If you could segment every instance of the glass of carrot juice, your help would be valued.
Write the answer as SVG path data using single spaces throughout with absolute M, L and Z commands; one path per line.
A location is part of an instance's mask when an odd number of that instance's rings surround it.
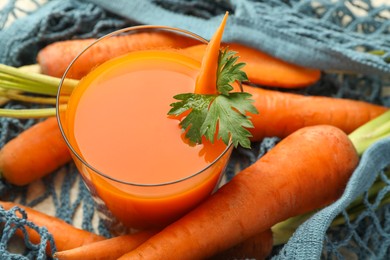
M 201 144 L 190 143 L 179 125 L 179 119 L 167 115 L 176 94 L 193 92 L 201 61 L 198 56 L 189 54 L 186 49 L 201 44 L 207 44 L 206 40 L 192 33 L 179 29 L 160 26 L 136 26 L 117 31 L 100 38 L 89 45 L 72 61 L 62 79 L 57 98 L 57 118 L 64 138 L 72 154 L 74 161 L 97 205 L 98 210 L 113 232 L 122 230 L 160 228 L 174 221 L 207 198 L 218 186 L 232 150 L 232 145 L 226 145 L 221 141 L 210 143 L 206 141 Z M 75 79 L 76 84 L 67 84 L 69 79 Z

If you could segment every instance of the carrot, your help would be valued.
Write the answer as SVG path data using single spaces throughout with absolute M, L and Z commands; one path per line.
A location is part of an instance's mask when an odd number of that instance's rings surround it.
M 264 259 L 271 254 L 273 246 L 273 232 L 269 229 L 256 235 L 231 248 L 228 249 L 210 258 L 210 260 L 225 260 L 246 259 L 253 259 L 260 260 Z
M 54 254 L 54 258 L 61 260 L 71 260 L 82 259 L 87 260 L 91 259 L 96 260 L 102 259 L 103 260 L 116 259 L 136 248 L 156 233 L 158 231 L 150 230 L 146 230 L 131 234 L 123 235 L 95 242 L 71 249 L 63 251 L 59 251 Z M 210 260 L 229 259 L 236 259 L 253 258 L 258 260 L 263 259 L 269 255 L 272 249 L 273 243 L 271 228 L 268 230 L 256 235 L 239 244 L 220 253 L 210 258 Z
M 227 47 L 231 50 L 236 51 L 239 57 L 238 62 L 242 62 L 246 64 L 242 69 L 247 75 L 250 82 L 256 84 L 265 86 L 287 88 L 296 88 L 308 86 L 318 81 L 321 76 L 321 70 L 308 68 L 289 63 L 253 48 L 237 43 L 223 43 L 222 46 Z M 194 59 L 201 60 L 205 52 L 206 45 L 201 44 L 188 47 L 182 50 Z
M 70 153 L 60 131 L 55 117 L 51 117 L 42 121 L 27 129 L 6 144 L 0 151 L 0 173 L 3 178 L 14 185 L 25 185 L 42 177 L 52 172 L 56 169 L 70 161 L 71 157 Z
M 108 239 L 89 244 L 79 247 L 72 249 L 56 252 L 53 257 L 60 260 L 76 260 L 80 259 L 87 260 L 99 260 L 97 259 L 105 260 L 116 259 L 129 251 L 134 249 L 149 238 L 157 232 L 154 231 L 140 231 L 134 234 L 123 235 Z
M 254 103 L 260 114 L 250 114 L 254 128 L 248 130 L 253 134 L 252 141 L 258 141 L 267 136 L 277 136 L 283 138 L 302 127 L 321 124 L 328 124 L 333 125 L 348 133 L 388 110 L 388 108 L 360 101 L 327 97 L 306 96 L 263 89 L 246 85 L 244 90 L 253 95 Z M 44 121 L 29 129 L 7 144 L 0 151 L 0 172 L 5 179 L 16 185 L 24 185 L 51 172 L 71 159 L 68 149 L 58 129 L 55 119 L 51 118 L 47 123 L 47 127 L 42 127 Z M 23 139 L 32 140 L 25 145 L 18 145 Z
M 335 200 L 342 194 L 347 182 L 358 163 L 359 158 L 353 145 L 346 134 L 336 127 L 324 125 L 301 128 L 284 139 L 260 159 L 256 162 L 236 175 L 232 180 L 223 186 L 202 204 L 180 219 L 165 228 L 134 250 L 118 259 L 203 259 L 211 256 L 251 237 L 267 230 L 275 224 L 292 216 L 298 215 L 327 205 Z
M 244 90 L 252 95 L 254 101 L 254 105 L 260 113 L 250 115 L 254 128 L 248 129 L 252 134 L 252 141 L 258 141 L 265 137 L 277 136 L 283 138 L 302 127 L 323 124 L 327 124 L 335 126 L 341 129 L 348 134 L 360 126 L 388 110 L 387 107 L 376 105 L 366 102 L 346 99 L 318 96 L 306 96 L 298 94 L 287 93 L 271 90 L 266 90 L 261 88 L 245 85 Z
M 194 93 L 201 94 L 215 94 L 217 90 L 216 91 L 217 77 L 218 61 L 220 46 L 222 39 L 224 28 L 226 24 L 228 16 L 228 12 L 226 12 L 220 25 L 212 37 L 205 50 L 200 70 L 196 80 L 195 89 Z
M 232 50 L 237 51 L 240 57 L 239 62 L 243 62 L 247 64 L 243 69 L 247 74 L 250 81 L 255 84 L 288 88 L 305 87 L 319 80 L 321 74 L 320 70 L 307 68 L 283 61 L 258 50 L 238 43 L 222 43 L 222 46 L 228 47 Z M 151 48 L 185 48 L 185 51 L 197 60 L 202 60 L 205 53 L 206 45 L 197 43 L 191 40 L 187 41 L 177 35 L 165 33 L 145 33 L 147 32 L 136 35 L 126 36 L 122 36 L 105 40 L 107 49 L 100 49 L 79 61 L 76 69 L 72 71 L 73 78 L 79 79 L 91 70 L 90 69 L 114 56 L 125 53 L 129 51 Z M 70 40 L 52 43 L 44 48 L 38 53 L 37 60 L 41 68 L 41 72 L 45 74 L 57 77 L 62 77 L 66 69 L 73 59 L 85 48 L 94 42 L 97 39 L 80 39 L 76 40 Z M 215 82 L 215 76 L 211 75 L 210 82 Z
M 154 48 L 182 48 L 197 44 L 200 42 L 176 34 L 165 32 L 155 32 L 144 32 L 122 36 L 110 37 L 100 41 L 98 45 L 89 49 L 87 55 L 82 55 L 72 67 L 74 68 L 68 73 L 68 77 L 78 79 L 85 75 L 94 67 L 112 58 L 126 53 L 132 51 Z M 41 68 L 42 73 L 52 76 L 58 77 L 62 77 L 67 68 L 75 57 L 88 46 L 97 39 L 82 39 L 62 41 L 53 43 L 40 50 L 37 56 L 37 61 Z
M 33 209 L 16 203 L 0 201 L 0 206 L 2 206 L 5 210 L 9 210 L 14 207 L 18 207 L 26 211 L 27 215 L 27 220 L 31 221 L 36 225 L 40 227 L 46 227 L 49 233 L 52 234 L 57 250 L 61 251 L 79 247 L 86 244 L 103 240 L 105 239 L 105 237 L 77 228 L 71 225 L 60 219 L 43 213 Z M 40 243 L 40 235 L 33 229 L 26 227 L 29 238 L 31 242 L 36 244 Z M 23 234 L 20 229 L 16 234 L 23 237 Z M 50 251 L 49 246 L 48 244 L 47 250 L 48 254 Z
M 360 101 L 327 97 L 306 96 L 263 89 L 246 85 L 244 90 L 253 95 L 254 103 L 260 114 L 250 114 L 254 128 L 248 130 L 253 134 L 252 141 L 258 141 L 267 136 L 277 136 L 283 138 L 302 127 L 321 124 L 328 124 L 333 125 L 348 133 L 388 110 L 388 108 Z M 39 123 L 7 144 L 0 152 L 0 171 L 5 179 L 16 185 L 24 185 L 47 174 L 69 161 L 71 157 L 59 131 L 54 118 L 51 118 L 47 129 L 38 132 L 34 129 L 44 123 Z M 19 139 L 33 140 L 27 145 L 12 145 Z M 56 149 L 52 149 L 53 144 L 57 145 Z M 28 138 L 22 137 L 30 133 Z M 24 160 L 20 158 L 29 158 Z

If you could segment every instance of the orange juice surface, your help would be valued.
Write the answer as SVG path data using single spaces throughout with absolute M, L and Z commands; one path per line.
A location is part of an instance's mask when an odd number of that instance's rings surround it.
M 66 132 L 69 141 L 78 155 L 94 169 L 87 168 L 75 159 L 79 169 L 88 185 L 93 188 L 116 218 L 129 227 L 141 228 L 165 225 L 186 212 L 208 196 L 217 185 L 222 170 L 227 161 L 228 153 L 205 171 L 193 177 L 189 177 L 207 167 L 225 151 L 226 147 L 222 142 L 200 145 L 190 145 L 185 138 L 178 120 L 167 116 L 171 103 L 175 102 L 173 96 L 180 93 L 193 92 L 196 78 L 200 66 L 199 62 L 178 53 L 167 51 L 139 51 L 125 55 L 102 64 L 81 80 L 79 84 L 70 97 L 66 113 Z M 188 179 L 175 183 L 171 183 L 184 178 Z M 98 171 L 104 175 L 94 173 Z

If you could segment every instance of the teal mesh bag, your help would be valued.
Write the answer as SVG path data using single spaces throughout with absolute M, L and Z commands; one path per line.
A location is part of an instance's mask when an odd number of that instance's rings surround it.
M 0 63 L 17 66 L 35 63 L 36 54 L 43 47 L 52 42 L 73 38 L 97 37 L 116 29 L 139 24 L 157 24 L 178 27 L 192 31 L 206 38 L 211 36 L 225 11 L 230 11 L 230 16 L 223 40 L 243 43 L 295 64 L 321 69 L 323 74 L 319 82 L 305 89 L 295 91 L 307 95 L 321 95 L 362 100 L 390 107 L 390 101 L 387 92 L 390 85 L 390 7 L 386 5 L 376 5 L 376 1 L 362 0 L 333 1 L 327 0 L 247 0 L 225 1 L 189 0 L 136 0 L 132 1 L 74 0 L 65 1 L 57 0 L 5 0 L 0 3 Z M 390 190 L 390 181 L 387 174 L 390 161 L 390 139 L 383 139 L 373 145 L 365 152 L 342 197 L 334 203 L 316 213 L 303 223 L 286 243 L 275 247 L 270 258 L 279 259 L 386 259 L 390 257 L 390 208 L 387 204 Z M 4 181 L 0 181 L 0 199 L 18 202 L 47 212 L 79 227 L 109 237 L 109 233 L 98 216 L 93 202 L 74 165 L 72 162 L 39 181 L 25 187 L 16 187 Z M 46 259 L 45 248 L 47 242 L 51 243 L 53 252 L 56 248 L 51 235 L 46 229 L 28 221 L 22 209 L 16 208 L 8 211 L 0 208 L 0 219 L 2 226 L 0 245 L 0 259 Z M 255 162 L 280 140 L 275 137 L 267 137 L 263 141 L 253 144 L 252 150 L 237 148 L 233 152 L 226 174 L 227 180 L 233 178 L 237 171 Z M 24 130 L 36 123 L 34 119 L 23 120 L 0 117 L 0 147 Z M 26 225 L 37 230 L 43 240 L 37 245 L 25 240 L 14 240 L 15 229 L 23 230 Z M 361 198 L 361 210 L 352 216 L 346 209 L 357 198 Z M 4 107 L 18 109 L 32 106 L 19 102 L 9 102 Z M 376 196 L 372 196 L 369 190 L 378 180 L 381 184 Z M 343 219 L 343 225 L 334 225 L 335 219 Z M 17 218 L 15 212 L 21 213 L 23 217 Z M 51 205 L 47 209 L 42 205 Z

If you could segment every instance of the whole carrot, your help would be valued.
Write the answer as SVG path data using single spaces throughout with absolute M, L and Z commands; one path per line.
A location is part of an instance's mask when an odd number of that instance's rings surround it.
M 242 69 L 247 75 L 250 82 L 256 84 L 265 86 L 287 88 L 299 88 L 308 86 L 318 81 L 321 77 L 321 70 L 315 69 L 307 68 L 293 64 L 284 61 L 253 48 L 247 46 L 239 43 L 222 43 L 222 47 L 227 47 L 231 50 L 236 52 L 239 57 L 238 61 L 246 64 Z M 206 45 L 195 45 L 182 49 L 182 52 L 197 60 L 201 60 L 205 54 Z
M 116 259 L 129 252 L 137 247 L 158 232 L 150 229 L 145 231 L 142 231 L 132 234 L 123 235 L 95 242 L 71 249 L 63 251 L 59 251 L 54 254 L 54 258 L 61 260 L 76 260 L 80 259 L 89 260 L 105 260 Z M 263 259 L 269 255 L 272 249 L 273 243 L 272 233 L 270 229 L 266 231 L 256 235 L 239 244 L 220 253 L 210 258 L 210 260 L 226 259 L 241 259 L 250 257 L 258 260 Z
M 324 206 L 336 200 L 342 193 L 348 180 L 358 163 L 359 158 L 353 145 L 346 134 L 336 127 L 323 125 L 300 129 L 284 139 L 262 158 L 236 175 L 231 181 L 222 187 L 201 205 L 148 240 L 139 247 L 119 259 L 202 259 L 213 255 L 245 240 L 259 233 L 267 230 L 275 224 L 292 216 L 298 215 Z
M 295 88 L 308 86 L 318 81 L 321 76 L 321 71 L 317 69 L 306 68 L 293 64 L 284 61 L 253 48 L 239 43 L 222 43 L 222 46 L 227 47 L 232 50 L 238 52 L 239 62 L 244 62 L 246 65 L 243 69 L 247 74 L 250 81 L 255 84 L 288 88 Z M 78 79 L 85 75 L 95 66 L 111 58 L 127 52 L 151 48 L 172 48 L 187 54 L 193 58 L 201 61 L 206 52 L 206 45 L 197 43 L 191 40 L 185 40 L 181 36 L 165 33 L 145 33 L 138 34 L 113 38 L 105 40 L 107 49 L 99 47 L 96 51 L 88 51 L 91 53 L 87 58 L 81 57 L 82 60 L 77 62 L 77 68 L 72 71 L 72 77 Z M 97 39 L 80 39 L 76 40 L 70 40 L 52 43 L 44 48 L 38 53 L 37 60 L 43 74 L 45 74 L 57 77 L 61 77 L 72 60 L 85 48 L 94 42 Z M 208 77 L 212 82 L 214 77 Z
M 16 206 L 25 210 L 27 214 L 27 220 L 31 221 L 36 225 L 40 227 L 46 227 L 50 234 L 52 234 L 57 250 L 61 251 L 79 247 L 86 244 L 103 240 L 105 239 L 105 237 L 77 228 L 71 225 L 60 219 L 43 213 L 29 207 L 24 206 L 16 203 L 0 201 L 0 206 L 7 210 L 8 210 Z M 26 227 L 26 231 L 28 232 L 29 238 L 32 243 L 38 244 L 40 241 L 40 235 L 34 230 L 30 228 Z M 23 232 L 17 232 L 18 236 L 23 236 Z M 47 252 L 50 252 L 48 248 L 47 247 Z
M 71 160 L 71 155 L 63 138 L 60 131 L 55 117 L 50 117 L 25 130 L 2 147 L 0 151 L 0 173 L 3 178 L 14 185 L 25 185 L 42 177 L 50 173 Z
M 75 79 L 79 79 L 88 73 L 94 67 L 112 58 L 129 52 L 130 51 L 143 50 L 153 48 L 184 48 L 200 42 L 175 34 L 167 32 L 155 32 L 143 32 L 132 34 L 107 38 L 103 40 L 96 46 L 92 47 L 87 51 L 74 63 L 73 68 L 68 74 L 68 76 Z M 75 57 L 88 46 L 97 39 L 78 39 L 56 42 L 51 44 L 40 50 L 37 56 L 37 61 L 41 68 L 42 73 L 52 76 L 58 77 L 62 77 L 67 68 Z
M 59 251 L 54 254 L 54 258 L 61 260 L 76 260 L 80 259 L 87 260 L 110 260 L 110 259 L 114 260 L 126 253 L 134 249 L 156 233 L 156 231 L 140 231 L 134 234 L 123 235 L 108 239 L 92 243 L 72 249 L 67 250 L 63 251 Z
M 277 136 L 282 138 L 303 127 L 322 124 L 326 124 L 335 126 L 341 129 L 348 134 L 360 126 L 388 110 L 387 107 L 376 105 L 366 102 L 346 99 L 318 96 L 307 96 L 264 89 L 245 85 L 244 90 L 252 95 L 254 101 L 254 105 L 257 109 L 259 113 L 250 115 L 254 128 L 248 129 L 253 136 L 251 141 L 258 141 L 265 137 Z

